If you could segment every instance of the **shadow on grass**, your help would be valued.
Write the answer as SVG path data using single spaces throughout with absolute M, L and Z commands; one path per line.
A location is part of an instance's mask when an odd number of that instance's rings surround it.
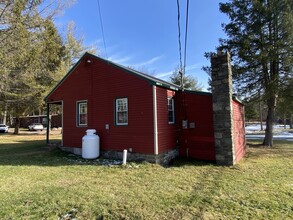
M 177 158 L 172 160 L 169 165 L 168 167 L 175 167 L 192 166 L 212 166 L 216 165 L 215 161 L 207 161 L 194 159 L 190 158 L 185 158 L 179 157 Z
M 258 148 L 265 147 L 260 143 L 249 143 L 246 145 L 250 148 Z
M 0 137 L 1 135 L 12 136 L 28 136 L 41 135 L 45 135 L 46 133 L 46 131 L 20 131 L 20 133 L 18 134 L 13 134 L 15 133 L 10 131 L 7 133 L 0 133 Z
M 37 166 L 59 166 L 70 165 L 74 166 L 79 165 L 92 165 L 105 166 L 117 165 L 122 162 L 122 157 L 120 162 L 120 160 L 112 160 L 101 158 L 96 159 L 92 160 L 88 160 L 84 159 L 80 156 L 65 152 L 59 149 L 49 150 L 48 149 L 44 140 L 15 140 L 14 143 L 5 143 L 0 145 L 0 166 L 6 165 L 19 166 L 23 165 L 26 166 L 34 165 Z M 171 161 L 171 162 L 166 168 L 172 167 L 195 166 L 208 166 L 215 165 L 215 163 L 208 161 L 201 161 L 193 159 L 177 158 Z M 138 164 L 145 163 L 140 161 L 141 162 L 134 162 Z
M 50 166 L 54 167 L 59 166 L 84 166 L 82 165 L 91 166 L 101 166 L 110 167 L 117 166 L 122 164 L 122 160 L 115 160 L 103 158 L 92 159 L 92 160 L 87 159 L 83 159 L 81 156 L 72 154 L 72 153 L 65 152 L 58 148 L 51 150 L 49 150 L 46 144 L 45 140 L 14 140 L 13 143 L 0 144 L 0 166 Z M 142 164 L 146 162 L 138 162 L 134 164 Z M 52 142 L 56 141 L 57 142 L 61 140 L 51 140 Z M 129 162 L 127 166 L 131 166 L 131 162 Z M 125 168 L 123 165 L 121 168 Z
M 120 163 L 122 159 L 120 160 L 108 160 L 101 158 L 94 160 L 86 160 L 79 156 L 74 155 L 57 149 L 50 151 L 45 148 L 46 144 L 45 140 L 31 140 L 15 139 L 13 143 L 4 143 L 6 142 L 0 144 L 0 165 L 13 165 L 17 166 L 24 165 L 49 166 L 78 165 L 111 165 L 113 161 L 115 165 Z M 293 158 L 293 147 L 292 142 L 280 141 L 272 148 L 263 147 L 259 143 L 255 142 L 248 144 L 249 148 L 246 158 L 271 157 L 278 157 Z M 180 158 L 176 158 L 165 168 L 171 167 L 198 166 L 216 166 L 215 162 L 211 161 L 204 161 L 192 159 Z
M 249 148 L 247 155 L 246 153 L 246 158 L 261 158 L 265 157 L 269 158 L 276 157 L 289 158 L 293 158 L 293 143 L 289 141 L 283 140 L 277 140 L 279 141 L 274 141 L 274 146 L 272 147 L 267 147 L 257 142 L 249 143 L 247 144 Z
M 75 155 L 64 152 L 59 149 L 55 149 L 50 151 L 43 149 L 43 145 L 36 147 L 33 151 L 32 149 L 28 150 L 19 151 L 18 153 L 14 154 L 9 154 L 3 155 L 1 149 L 0 152 L 1 153 L 0 160 L 0 166 L 48 166 L 52 167 L 61 166 L 72 166 L 91 165 L 100 166 L 111 165 L 113 161 L 106 161 L 106 162 L 102 159 L 88 160 L 84 159 L 80 156 Z
M 67 160 L 66 159 L 67 154 L 58 149 L 50 151 L 46 148 L 46 140 L 22 140 L 14 139 L 14 143 L 4 143 L 6 142 L 0 144 L 0 165 L 16 165 L 14 166 L 24 165 L 50 166 L 69 165 L 73 163 Z M 57 141 L 59 140 L 54 140 Z

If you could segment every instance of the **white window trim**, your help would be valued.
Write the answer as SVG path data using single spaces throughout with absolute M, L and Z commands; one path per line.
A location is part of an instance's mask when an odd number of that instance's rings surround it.
M 128 98 L 126 97 L 122 98 L 116 98 L 115 101 L 115 123 L 117 126 L 124 125 L 128 125 Z M 125 123 L 119 123 L 118 120 L 118 112 L 119 114 L 118 107 L 118 100 L 124 100 L 122 99 L 126 99 L 127 103 L 127 112 L 126 110 L 127 114 L 127 122 Z M 122 112 L 121 110 L 120 112 Z
M 87 107 L 87 123 L 85 124 L 81 124 L 80 121 L 80 104 L 86 104 L 87 106 L 88 107 L 88 103 L 87 100 L 80 100 L 76 102 L 77 108 L 77 113 L 76 115 L 77 119 L 76 123 L 77 127 L 84 127 L 88 125 L 88 109 Z
M 168 106 L 167 104 L 168 112 L 168 124 L 175 124 L 175 112 L 174 101 L 173 97 L 168 97 L 168 104 L 167 102 Z M 173 121 L 169 121 L 169 111 L 170 113 L 169 106 L 169 100 L 173 101 L 172 102 L 172 112 L 171 110 L 172 114 Z

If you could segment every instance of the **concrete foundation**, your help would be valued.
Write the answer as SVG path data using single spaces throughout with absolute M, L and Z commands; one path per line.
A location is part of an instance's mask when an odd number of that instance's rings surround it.
M 172 159 L 176 158 L 179 154 L 179 153 L 178 149 L 174 149 L 157 155 L 145 154 L 136 153 L 128 152 L 127 155 L 127 161 L 134 161 L 139 162 L 146 161 L 152 163 L 161 164 L 159 165 L 165 166 L 169 164 Z M 123 151 L 107 151 L 101 150 L 100 153 L 100 157 L 110 159 L 114 159 L 121 160 L 122 162 L 123 155 Z M 82 148 L 61 147 L 58 147 L 63 151 L 72 153 L 78 155 L 82 155 Z

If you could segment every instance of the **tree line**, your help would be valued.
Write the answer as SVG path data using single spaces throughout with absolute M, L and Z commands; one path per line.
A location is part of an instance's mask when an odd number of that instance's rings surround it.
M 65 9 L 71 2 L 67 1 L 15 0 L 17 1 L 1 0 L 0 3 L 0 97 L 0 111 L 7 112 L 15 117 L 15 134 L 18 134 L 19 124 L 19 117 L 36 111 L 43 112 L 44 104 L 43 98 L 64 75 L 77 59 L 88 49 L 95 53 L 95 49 L 88 48 L 83 45 L 83 38 L 76 36 L 74 23 L 70 23 L 67 27 L 66 33 L 64 37 L 57 29 L 53 21 L 54 18 L 60 11 Z

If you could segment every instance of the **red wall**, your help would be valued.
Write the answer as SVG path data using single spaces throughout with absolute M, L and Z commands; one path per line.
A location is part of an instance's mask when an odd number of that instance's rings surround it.
M 212 98 L 211 94 L 207 93 L 196 93 L 186 92 L 178 95 L 177 100 L 177 112 L 179 112 L 178 117 L 178 128 L 181 132 L 180 136 L 180 156 L 185 157 L 189 157 L 197 159 L 206 160 L 215 160 L 215 153 L 214 136 L 213 121 Z M 182 129 L 182 120 L 185 119 L 188 121 L 188 129 Z M 190 123 L 195 123 L 195 128 L 190 128 Z
M 82 138 L 88 128 L 95 129 L 100 137 L 100 146 L 102 150 L 120 150 L 132 148 L 133 152 L 154 154 L 153 109 L 152 86 L 145 80 L 143 80 L 102 60 L 94 59 L 90 56 L 85 56 L 62 84 L 47 98 L 49 102 L 60 100 L 64 100 L 63 105 L 63 112 L 64 116 L 63 123 L 63 145 L 69 147 L 81 147 L 82 143 Z M 116 98 L 121 98 L 123 97 L 128 98 L 128 125 L 124 126 L 116 126 L 114 112 Z M 88 127 L 76 127 L 76 100 L 88 100 Z M 106 130 L 105 125 L 109 123 L 110 129 Z M 90 63 L 86 62 L 89 58 L 92 62 Z
M 235 151 L 235 155 L 236 161 L 238 161 L 244 156 L 246 152 L 245 133 L 245 127 L 244 110 L 244 106 L 236 101 L 233 100 L 233 107 L 234 127 L 234 137 Z
M 148 154 L 154 154 L 153 91 L 151 83 L 144 79 L 140 79 L 138 76 L 124 70 L 105 61 L 86 55 L 75 68 L 52 94 L 47 98 L 48 102 L 60 101 L 63 100 L 63 145 L 67 147 L 81 147 L 82 143 L 82 139 L 87 129 L 96 129 L 97 133 L 100 137 L 100 146 L 102 150 L 111 150 L 120 151 L 131 148 L 133 152 Z M 175 148 L 180 145 L 180 156 L 204 160 L 215 160 L 215 151 L 213 121 L 212 96 L 210 93 L 198 92 L 176 92 L 160 87 L 156 87 L 157 101 L 158 137 L 159 154 Z M 233 105 L 234 120 L 236 161 L 240 160 L 245 153 L 244 106 L 234 100 Z M 115 98 L 128 98 L 128 125 L 124 126 L 119 126 L 115 125 Z M 76 101 L 87 100 L 88 104 L 88 126 L 84 127 L 77 127 L 76 122 L 77 108 Z M 175 115 L 176 119 L 175 124 L 168 124 L 168 97 L 174 97 L 175 103 Z M 183 129 L 182 124 L 182 120 L 187 120 L 187 128 Z M 106 125 L 109 125 L 109 129 L 106 129 Z
M 177 141 L 176 131 L 177 127 L 176 126 L 176 122 L 175 120 L 175 124 L 169 124 L 168 119 L 168 97 L 174 97 L 175 99 L 175 91 L 166 90 L 165 88 L 157 87 L 157 110 L 158 132 L 158 139 L 159 153 L 161 153 L 175 148 L 176 146 L 176 139 Z M 175 101 L 174 105 L 176 106 L 177 103 Z M 176 116 L 176 111 L 175 114 Z

